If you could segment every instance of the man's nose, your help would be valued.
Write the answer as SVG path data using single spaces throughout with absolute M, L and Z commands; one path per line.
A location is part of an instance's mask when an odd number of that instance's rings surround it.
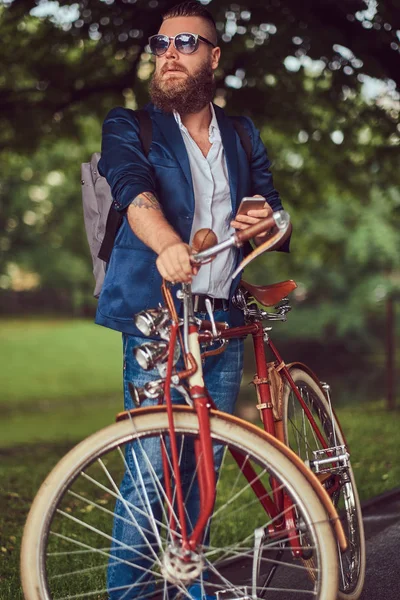
M 164 55 L 165 58 L 172 59 L 177 59 L 179 55 L 179 54 L 174 45 L 174 41 L 173 40 L 169 40 L 170 43 L 166 52 Z

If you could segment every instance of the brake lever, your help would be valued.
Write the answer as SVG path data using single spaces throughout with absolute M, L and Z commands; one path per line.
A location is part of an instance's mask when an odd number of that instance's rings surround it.
M 278 229 L 276 233 L 270 237 L 263 243 L 255 248 L 251 253 L 244 258 L 231 276 L 232 280 L 247 266 L 256 258 L 265 252 L 273 249 L 273 248 L 283 237 L 286 233 L 290 225 L 290 218 L 286 211 L 279 211 L 274 214 L 275 222 Z

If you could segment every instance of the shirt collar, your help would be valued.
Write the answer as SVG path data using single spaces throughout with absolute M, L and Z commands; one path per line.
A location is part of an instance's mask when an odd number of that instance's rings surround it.
M 209 128 L 209 139 L 211 143 L 221 140 L 221 138 L 218 123 L 213 105 L 210 101 L 210 107 L 212 116 Z M 174 110 L 173 113 L 175 119 L 180 129 L 188 133 L 187 129 L 182 122 L 180 115 L 177 111 Z

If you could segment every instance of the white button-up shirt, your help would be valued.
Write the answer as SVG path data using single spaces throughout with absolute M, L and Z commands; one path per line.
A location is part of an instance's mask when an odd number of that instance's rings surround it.
M 199 147 L 183 124 L 178 113 L 174 112 L 175 118 L 180 128 L 189 158 L 195 198 L 195 213 L 190 238 L 190 244 L 194 235 L 199 229 L 206 228 L 212 229 L 216 235 L 219 242 L 226 240 L 235 230 L 229 225 L 233 217 L 227 166 L 219 128 L 214 109 L 210 103 L 212 118 L 209 128 L 209 140 L 212 145 L 206 157 L 202 153 Z M 192 287 L 192 292 L 198 294 L 207 294 L 213 297 L 228 299 L 231 282 L 231 276 L 235 268 L 236 250 L 232 248 L 220 254 L 210 263 L 201 266 L 198 274 L 193 278 Z

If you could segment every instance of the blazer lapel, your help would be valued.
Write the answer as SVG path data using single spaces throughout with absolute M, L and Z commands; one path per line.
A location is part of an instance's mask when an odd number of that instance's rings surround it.
M 237 196 L 238 174 L 238 163 L 237 146 L 236 131 L 231 121 L 225 114 L 223 110 L 214 104 L 214 108 L 220 130 L 222 142 L 224 148 L 228 171 L 232 206 L 233 214 L 235 214 L 237 209 Z
M 181 132 L 173 114 L 164 113 L 156 108 L 154 108 L 154 118 L 160 129 L 170 150 L 175 157 L 179 165 L 183 171 L 191 190 L 194 201 L 194 193 L 190 165 L 188 156 Z
M 153 106 L 153 117 L 157 123 L 171 152 L 175 157 L 184 174 L 190 188 L 194 206 L 194 192 L 189 160 L 185 145 L 178 125 L 173 115 L 174 114 L 164 113 Z M 220 130 L 222 142 L 224 148 L 228 171 L 233 215 L 237 209 L 238 162 L 236 132 L 234 126 L 221 108 L 213 104 Z

